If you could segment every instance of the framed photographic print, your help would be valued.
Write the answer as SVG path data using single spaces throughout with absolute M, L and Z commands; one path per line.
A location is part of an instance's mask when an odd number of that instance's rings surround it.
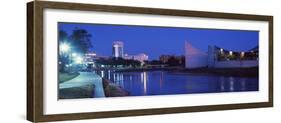
M 35 122 L 41 122 L 129 116 L 192 112 L 237 109 L 267 107 L 273 107 L 273 16 L 209 12 L 163 9 L 117 6 L 39 1 L 35 1 L 27 4 L 27 85 L 27 120 Z

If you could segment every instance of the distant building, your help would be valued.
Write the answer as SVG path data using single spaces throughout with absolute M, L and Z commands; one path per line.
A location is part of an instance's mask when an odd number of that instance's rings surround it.
M 93 63 L 94 61 L 95 58 L 96 60 L 97 54 L 93 52 L 88 52 L 90 53 L 86 53 L 84 56 L 85 62 L 89 63 Z
M 87 52 L 89 53 L 85 53 L 84 57 L 85 61 L 94 61 L 98 59 L 108 59 L 111 57 L 107 56 L 98 55 L 94 52 Z
M 97 60 L 102 60 L 100 59 L 107 60 L 111 58 L 112 57 L 106 56 L 98 55 L 94 52 L 87 52 L 89 53 L 85 53 L 84 57 L 83 55 L 83 60 L 85 65 L 92 65 L 92 67 L 95 67 L 95 64 Z
M 130 55 L 126 54 L 124 55 L 124 59 L 131 60 L 136 60 L 142 62 L 149 60 L 148 59 L 148 55 L 147 55 L 143 53 L 139 53 L 141 54 L 134 55 Z
M 148 56 L 146 54 L 142 53 L 140 54 L 135 55 L 134 54 L 133 59 L 138 61 L 143 62 L 148 60 Z
M 181 55 L 180 56 L 172 55 L 161 55 L 159 58 L 160 61 L 165 64 L 169 62 L 170 61 L 174 61 L 175 62 L 176 60 L 177 64 L 183 64 L 185 60 L 185 56 Z
M 87 52 L 89 53 L 85 53 L 84 58 L 84 64 L 89 68 L 95 67 L 95 59 L 97 59 L 97 54 L 94 52 Z
M 125 53 L 123 58 L 127 60 L 129 60 L 133 59 L 133 55 L 126 54 Z
M 208 49 L 208 67 L 219 68 L 242 68 L 253 67 L 257 67 L 259 63 L 258 60 L 259 62 L 258 56 L 259 58 L 258 51 L 258 47 L 252 49 L 247 51 L 234 51 L 221 48 L 217 46 L 209 46 Z
M 148 56 L 146 54 L 142 53 L 136 55 L 132 55 L 124 54 L 124 46 L 123 42 L 119 41 L 115 41 L 114 43 L 113 41 L 113 48 L 112 53 L 114 58 L 121 58 L 129 60 L 136 60 L 141 62 L 144 63 L 144 61 L 148 60 Z
M 170 55 L 161 55 L 159 58 L 159 60 L 163 63 L 167 63 L 168 61 L 172 56 Z
M 228 50 L 221 48 L 217 46 L 208 46 L 208 51 L 207 53 L 203 52 L 198 49 L 193 47 L 190 43 L 186 42 L 185 45 L 185 64 L 186 68 L 198 68 L 202 67 L 219 68 L 241 68 L 254 67 L 258 66 L 258 46 L 247 51 L 236 51 Z
M 113 41 L 112 52 L 113 57 L 118 58 L 119 57 L 123 58 L 124 56 L 124 46 L 123 42 L 119 41 L 115 41 L 114 43 Z

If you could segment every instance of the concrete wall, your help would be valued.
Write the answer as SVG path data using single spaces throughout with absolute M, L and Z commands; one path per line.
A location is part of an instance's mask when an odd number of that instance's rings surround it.
M 213 67 L 216 68 L 241 68 L 254 67 L 258 66 L 258 62 L 259 64 L 258 60 L 246 60 L 240 61 L 236 60 L 238 61 L 216 61 Z
M 208 64 L 207 62 L 209 68 L 210 67 L 214 67 L 216 60 L 217 59 L 215 53 L 216 55 L 216 52 L 214 46 L 209 45 L 208 48 Z

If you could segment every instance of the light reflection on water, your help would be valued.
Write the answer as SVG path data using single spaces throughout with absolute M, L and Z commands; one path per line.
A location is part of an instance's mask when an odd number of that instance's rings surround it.
M 120 72 L 106 71 L 102 71 L 101 76 L 105 78 L 110 80 L 120 86 L 124 89 L 129 92 L 131 96 L 154 95 L 180 94 L 197 93 L 205 93 L 226 92 L 230 92 L 251 91 L 258 91 L 258 78 L 234 77 L 219 76 L 205 75 L 186 74 L 182 73 L 174 73 L 163 71 L 157 71 L 135 72 Z

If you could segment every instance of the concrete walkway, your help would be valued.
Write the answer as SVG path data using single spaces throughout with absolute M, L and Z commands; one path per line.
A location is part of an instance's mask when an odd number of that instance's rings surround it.
M 84 86 L 89 85 L 94 85 L 95 87 L 95 94 L 94 92 L 96 98 L 97 97 L 105 97 L 102 81 L 102 78 L 98 75 L 91 72 L 80 72 L 80 75 L 79 75 L 73 79 L 70 80 L 62 83 L 60 84 L 59 85 L 59 89 L 71 88 Z

